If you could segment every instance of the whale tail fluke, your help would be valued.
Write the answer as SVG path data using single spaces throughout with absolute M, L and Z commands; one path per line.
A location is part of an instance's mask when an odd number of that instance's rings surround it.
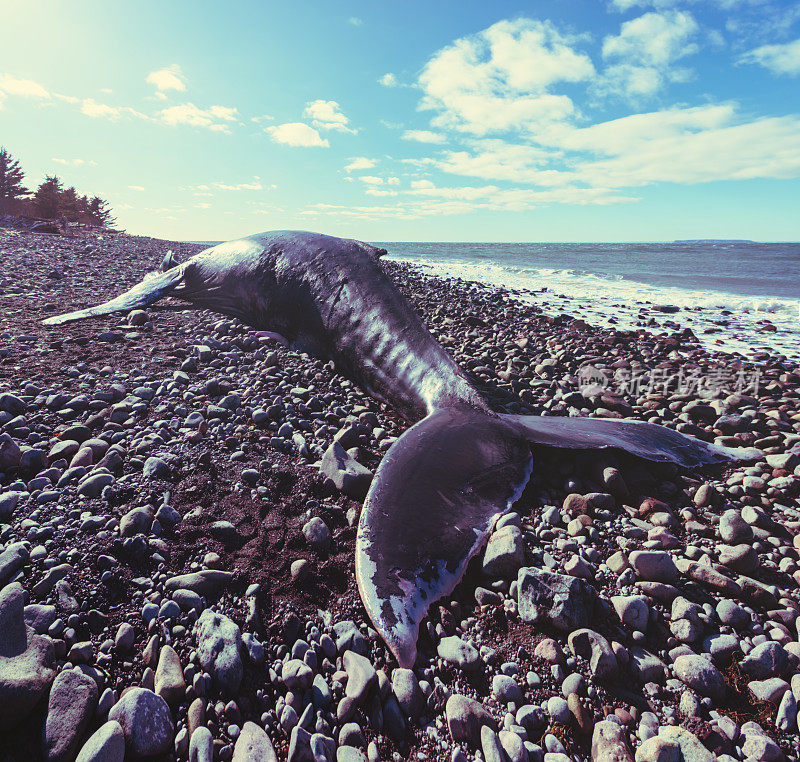
M 612 448 L 625 451 L 645 460 L 675 463 L 685 468 L 695 468 L 716 463 L 757 458 L 762 454 L 754 448 L 727 448 L 690 437 L 666 427 L 633 419 L 627 420 L 573 417 L 502 415 L 503 419 L 517 429 L 530 444 L 577 450 L 586 450 Z
M 359 590 L 369 616 L 402 667 L 412 667 L 416 658 L 419 627 L 430 606 L 452 592 L 466 570 L 469 560 L 483 548 L 497 518 L 508 512 L 527 484 L 532 468 L 531 445 L 576 449 L 617 448 L 648 460 L 672 462 L 690 468 L 718 462 L 755 457 L 754 451 L 737 452 L 685 436 L 664 427 L 635 421 L 529 416 L 493 415 L 469 409 L 437 410 L 405 432 L 389 450 L 378 469 L 362 510 L 357 537 L 356 573 Z
M 378 468 L 361 513 L 356 550 L 356 576 L 361 597 L 371 619 L 402 667 L 413 667 L 419 626 L 430 605 L 452 591 L 463 575 L 470 558 L 481 549 L 497 517 L 506 512 L 523 491 L 531 472 L 532 459 L 528 443 L 500 419 L 476 411 L 461 408 L 436 411 L 406 431 L 392 446 Z
M 47 325 L 55 325 L 67 323 L 91 317 L 106 315 L 116 312 L 124 312 L 152 304 L 174 290 L 182 282 L 184 275 L 184 266 L 174 266 L 165 272 L 151 272 L 138 284 L 126 292 L 105 303 L 84 309 L 48 318 L 42 322 Z

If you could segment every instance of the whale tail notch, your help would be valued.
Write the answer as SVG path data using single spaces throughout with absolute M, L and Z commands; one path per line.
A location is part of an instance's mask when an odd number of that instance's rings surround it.
M 647 460 L 672 462 L 687 468 L 756 456 L 756 452 L 730 450 L 697 440 L 666 428 L 643 422 L 580 418 L 496 415 L 465 408 L 437 410 L 405 432 L 391 447 L 377 470 L 361 514 L 356 545 L 356 575 L 360 594 L 370 618 L 401 666 L 412 668 L 416 659 L 419 628 L 431 604 L 452 592 L 464 574 L 469 560 L 481 550 L 498 518 L 509 511 L 526 486 L 532 470 L 532 445 L 585 450 L 608 448 L 620 449 Z
M 149 272 L 142 281 L 126 292 L 105 303 L 84 309 L 48 318 L 42 322 L 47 325 L 58 325 L 92 317 L 107 315 L 116 312 L 124 312 L 152 304 L 176 289 L 184 278 L 185 265 L 178 265 L 164 271 Z

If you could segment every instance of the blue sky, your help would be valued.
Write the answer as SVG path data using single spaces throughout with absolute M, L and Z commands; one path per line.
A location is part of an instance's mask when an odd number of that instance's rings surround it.
M 53 171 L 80 190 L 109 199 L 122 227 L 136 233 L 188 240 L 226 239 L 267 229 L 304 228 L 368 240 L 658 240 L 705 237 L 799 240 L 800 232 L 800 5 L 772 0 L 580 0 L 541 2 L 233 2 L 40 2 L 5 0 L 3 42 L 0 48 L 0 142 L 21 160 L 31 186 Z

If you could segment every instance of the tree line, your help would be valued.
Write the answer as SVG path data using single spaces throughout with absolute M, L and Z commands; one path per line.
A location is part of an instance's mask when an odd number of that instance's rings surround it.
M 4 147 L 0 147 L 0 211 L 21 216 L 40 217 L 46 219 L 65 219 L 70 222 L 79 222 L 101 227 L 107 227 L 113 224 L 115 220 L 108 202 L 97 196 L 80 195 L 74 187 L 66 187 L 56 175 L 47 175 L 34 191 L 30 190 L 23 183 L 25 175 L 20 163 Z

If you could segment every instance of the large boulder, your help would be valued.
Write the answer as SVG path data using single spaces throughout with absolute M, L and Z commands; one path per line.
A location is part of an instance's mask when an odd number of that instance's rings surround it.
M 38 635 L 24 622 L 24 590 L 19 583 L 13 583 L 0 590 L 0 731 L 10 730 L 24 720 L 35 706 L 47 693 L 55 677 L 53 666 L 55 658 L 53 644 L 50 638 Z
M 98 686 L 94 679 L 79 671 L 73 670 L 64 670 L 54 680 L 50 693 L 43 742 L 44 757 L 49 762 L 71 762 L 75 757 L 78 745 L 96 708 L 98 696 Z

